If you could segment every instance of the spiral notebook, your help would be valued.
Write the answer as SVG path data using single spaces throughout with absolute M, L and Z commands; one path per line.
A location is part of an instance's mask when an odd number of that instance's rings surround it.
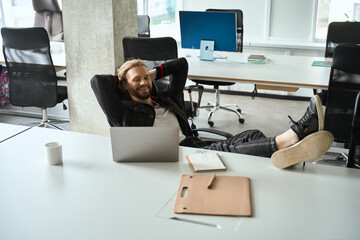
M 185 157 L 187 160 L 193 172 L 197 172 L 212 171 L 226 170 L 227 168 L 224 162 L 218 153 L 212 152 L 200 152 L 196 153 L 190 154 Z

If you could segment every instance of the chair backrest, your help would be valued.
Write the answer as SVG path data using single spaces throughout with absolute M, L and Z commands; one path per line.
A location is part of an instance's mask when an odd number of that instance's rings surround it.
M 41 27 L 45 28 L 48 33 L 49 37 L 51 41 L 64 41 L 63 26 L 62 16 L 62 12 L 58 3 L 57 0 L 32 0 L 33 8 L 35 12 L 34 27 Z
M 206 11 L 217 12 L 235 12 L 237 16 L 237 52 L 242 52 L 243 50 L 243 36 L 244 32 L 243 19 L 243 14 L 242 10 L 238 9 L 206 9 Z
M 48 34 L 44 28 L 2 28 L 1 33 L 3 40 L 3 52 L 5 59 L 8 72 L 10 95 L 10 104 L 17 106 L 50 107 L 57 105 L 57 80 L 55 70 L 50 53 L 50 48 Z
M 147 15 L 138 15 L 137 18 L 138 33 L 138 37 L 150 37 L 150 17 Z
M 360 91 L 357 95 L 355 103 L 354 112 L 351 128 L 350 144 L 348 158 L 347 167 L 358 168 L 360 168 Z
M 341 43 L 358 44 L 360 44 L 360 22 L 331 22 L 328 27 L 325 52 L 325 57 L 333 57 L 333 53 L 336 46 L 337 46 Z
M 325 112 L 325 124 L 324 128 L 332 133 L 336 142 L 346 143 L 350 142 L 351 125 L 354 112 L 354 105 L 356 97 L 360 89 L 360 46 L 345 44 L 341 44 L 334 49 L 333 61 L 330 74 L 326 109 Z
M 124 57 L 125 61 L 131 59 L 137 58 L 143 60 L 150 70 L 154 67 L 160 64 L 169 60 L 178 58 L 177 45 L 176 40 L 170 37 L 151 38 L 133 37 L 123 37 L 123 45 Z M 156 81 L 156 86 L 160 91 L 169 85 L 169 78 L 164 78 Z

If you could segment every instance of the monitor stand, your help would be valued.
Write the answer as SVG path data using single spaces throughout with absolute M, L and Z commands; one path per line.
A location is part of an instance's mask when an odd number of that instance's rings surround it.
M 200 47 L 200 60 L 213 61 L 214 59 L 213 54 L 214 50 L 214 46 L 215 42 L 214 40 L 201 40 Z

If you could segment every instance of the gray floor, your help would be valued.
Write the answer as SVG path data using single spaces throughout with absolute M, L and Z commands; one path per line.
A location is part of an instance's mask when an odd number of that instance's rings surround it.
M 249 96 L 241 96 L 221 94 L 220 104 L 227 104 L 234 103 L 238 105 L 242 111 L 242 115 L 245 120 L 244 124 L 239 123 L 237 115 L 232 112 L 221 110 L 215 112 L 212 118 L 214 124 L 213 128 L 226 131 L 235 134 L 250 129 L 259 129 L 267 136 L 275 136 L 285 131 L 290 128 L 288 115 L 297 120 L 304 114 L 309 103 L 305 101 L 300 101 L 276 99 L 256 97 L 254 100 Z M 199 127 L 209 127 L 207 123 L 207 116 L 209 112 L 205 109 L 201 109 L 199 117 L 195 119 L 195 124 Z M 204 97 L 201 103 L 205 104 L 209 101 L 214 101 L 214 93 L 204 93 Z

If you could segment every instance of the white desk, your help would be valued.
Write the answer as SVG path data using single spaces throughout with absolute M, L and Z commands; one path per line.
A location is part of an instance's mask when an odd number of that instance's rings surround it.
M 31 128 L 27 126 L 16 125 L 1 123 L 0 124 L 0 143 L 5 141 L 17 135 L 22 133 L 22 132 L 26 131 Z
M 330 67 L 312 67 L 313 60 L 324 60 L 326 58 L 297 56 L 275 55 L 267 55 L 266 58 L 271 60 L 265 64 L 251 64 L 247 63 L 248 53 L 219 52 L 222 56 L 226 56 L 228 59 L 218 59 L 214 61 L 202 61 L 198 59 L 199 53 L 197 50 L 189 50 L 181 49 L 179 55 L 187 58 L 189 65 L 189 71 L 188 75 L 189 79 L 221 81 L 226 81 L 240 83 L 246 83 L 295 88 L 310 88 L 327 89 L 330 73 Z
M 0 144 L 0 239 L 156 239 L 318 239 L 358 239 L 360 235 L 359 223 L 360 219 L 360 170 L 308 164 L 304 170 L 300 165 L 288 170 L 280 170 L 273 167 L 270 159 L 245 155 L 226 153 L 220 153 L 229 167 L 228 171 L 218 174 L 246 176 L 251 178 L 252 197 L 254 216 L 249 218 L 202 216 L 201 221 L 220 224 L 221 229 L 200 224 L 171 220 L 165 217 L 164 211 L 173 207 L 167 202 L 177 191 L 181 174 L 190 173 L 190 169 L 184 159 L 185 154 L 196 151 L 191 148 L 180 148 L 180 163 L 113 163 L 111 154 L 110 139 L 106 137 L 38 128 L 33 128 Z M 44 156 L 44 143 L 55 140 L 63 144 L 64 165 L 60 166 L 47 166 Z M 180 218 L 191 218 L 196 216 L 178 214 Z

